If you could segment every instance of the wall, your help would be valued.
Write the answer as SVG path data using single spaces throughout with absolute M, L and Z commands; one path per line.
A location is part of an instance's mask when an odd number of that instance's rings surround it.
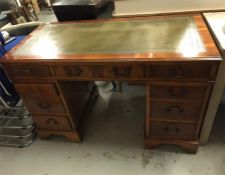
M 115 15 L 139 14 L 147 14 L 166 13 L 174 12 L 189 11 L 210 10 L 219 9 L 223 9 L 225 12 L 225 0 L 160 0 L 123 0 L 119 1 L 116 1 L 115 4 L 116 6 Z

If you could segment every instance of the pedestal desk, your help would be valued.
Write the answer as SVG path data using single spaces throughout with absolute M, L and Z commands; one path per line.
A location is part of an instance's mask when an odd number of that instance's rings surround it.
M 87 104 L 90 98 L 92 82 L 96 80 L 112 81 L 111 80 L 121 81 L 144 82 L 146 86 L 146 113 L 144 141 L 146 148 L 153 148 L 161 144 L 171 144 L 178 145 L 190 152 L 196 153 L 199 142 L 199 135 L 210 95 L 221 59 L 220 55 L 200 14 L 190 14 L 188 15 L 179 15 L 129 18 L 125 18 L 79 22 L 54 23 L 41 26 L 27 37 L 23 42 L 0 60 L 31 113 L 37 127 L 39 136 L 46 139 L 51 135 L 62 135 L 75 142 L 80 142 L 80 122 Z

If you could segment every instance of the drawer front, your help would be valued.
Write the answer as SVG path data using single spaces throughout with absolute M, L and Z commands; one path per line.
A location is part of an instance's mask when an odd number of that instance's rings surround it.
M 181 121 L 196 121 L 198 120 L 200 116 L 201 106 L 201 102 L 196 101 L 190 102 L 176 101 L 178 102 L 169 101 L 171 102 L 152 101 L 150 104 L 151 118 L 154 119 L 174 120 Z
M 25 98 L 24 100 L 29 110 L 32 114 L 53 114 L 62 115 L 66 114 L 66 112 L 63 104 L 60 99 L 60 98 L 53 99 L 48 99 L 30 98 Z
M 67 131 L 71 131 L 72 129 L 72 128 L 68 119 L 69 118 L 58 116 L 43 116 L 35 115 L 34 114 L 33 119 L 38 129 L 48 130 L 52 130 Z
M 53 67 L 55 76 L 60 77 L 66 77 L 85 78 L 108 78 L 125 79 L 142 78 L 146 77 L 146 70 L 144 66 L 136 65 L 126 65 L 128 66 L 120 65 L 94 65 L 72 65 L 66 66 L 55 66 Z
M 51 97 L 57 97 L 59 95 L 56 86 L 53 84 L 15 84 L 15 86 L 17 90 L 23 98 L 24 97 L 29 97 L 33 98 L 38 97 L 38 98 Z
M 150 84 L 150 98 L 165 99 L 193 99 L 202 100 L 204 97 L 207 91 L 208 86 L 206 85 L 199 84 L 197 85 L 176 85 L 158 84 Z
M 141 79 L 146 77 L 146 67 L 143 65 L 112 65 L 114 66 L 110 66 L 107 71 L 107 77 L 111 78 L 124 79 Z
M 150 136 L 157 137 L 167 138 L 182 139 L 187 140 L 191 140 L 195 139 L 195 133 L 197 128 L 196 125 L 179 123 L 175 123 L 159 122 L 152 122 L 150 126 Z
M 215 70 L 215 65 L 210 63 L 202 63 L 196 62 L 194 63 L 173 63 L 166 65 L 153 65 L 149 67 L 149 77 L 153 79 L 211 79 L 209 80 L 215 79 L 216 69 Z
M 92 65 L 66 65 L 62 66 L 55 66 L 53 67 L 54 73 L 56 77 L 63 77 L 86 78 L 101 78 L 105 77 L 105 70 L 106 66 L 96 65 L 98 66 Z
M 39 66 L 23 65 L 7 65 L 6 68 L 8 72 L 12 77 L 20 78 L 27 78 L 31 77 L 40 78 L 51 77 L 51 74 L 48 66 Z

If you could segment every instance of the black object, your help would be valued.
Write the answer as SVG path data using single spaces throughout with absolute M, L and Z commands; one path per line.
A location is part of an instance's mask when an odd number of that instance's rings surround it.
M 62 0 L 58 2 L 53 4 L 52 7 L 56 16 L 59 22 L 60 21 L 65 21 L 84 20 L 97 19 L 99 15 L 109 9 L 110 13 L 113 11 L 114 7 L 114 1 L 112 0 Z
M 0 19 L 0 28 L 4 26 L 5 25 L 10 22 L 8 18 L 3 18 L 5 19 Z
M 10 0 L 0 0 L 0 13 L 3 11 L 5 11 L 13 9 L 17 7 L 16 1 Z

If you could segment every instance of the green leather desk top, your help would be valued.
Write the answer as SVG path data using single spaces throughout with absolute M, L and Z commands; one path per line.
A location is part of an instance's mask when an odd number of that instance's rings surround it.
M 128 20 L 116 21 L 88 22 L 89 23 L 59 23 L 46 25 L 39 31 L 34 34 L 22 45 L 13 53 L 13 55 L 24 56 L 30 56 L 34 55 L 39 56 L 69 55 L 74 54 L 129 54 L 159 52 L 172 53 L 195 52 L 202 52 L 206 49 L 201 39 L 198 31 L 192 16 L 175 16 L 170 18 L 144 18 Z

